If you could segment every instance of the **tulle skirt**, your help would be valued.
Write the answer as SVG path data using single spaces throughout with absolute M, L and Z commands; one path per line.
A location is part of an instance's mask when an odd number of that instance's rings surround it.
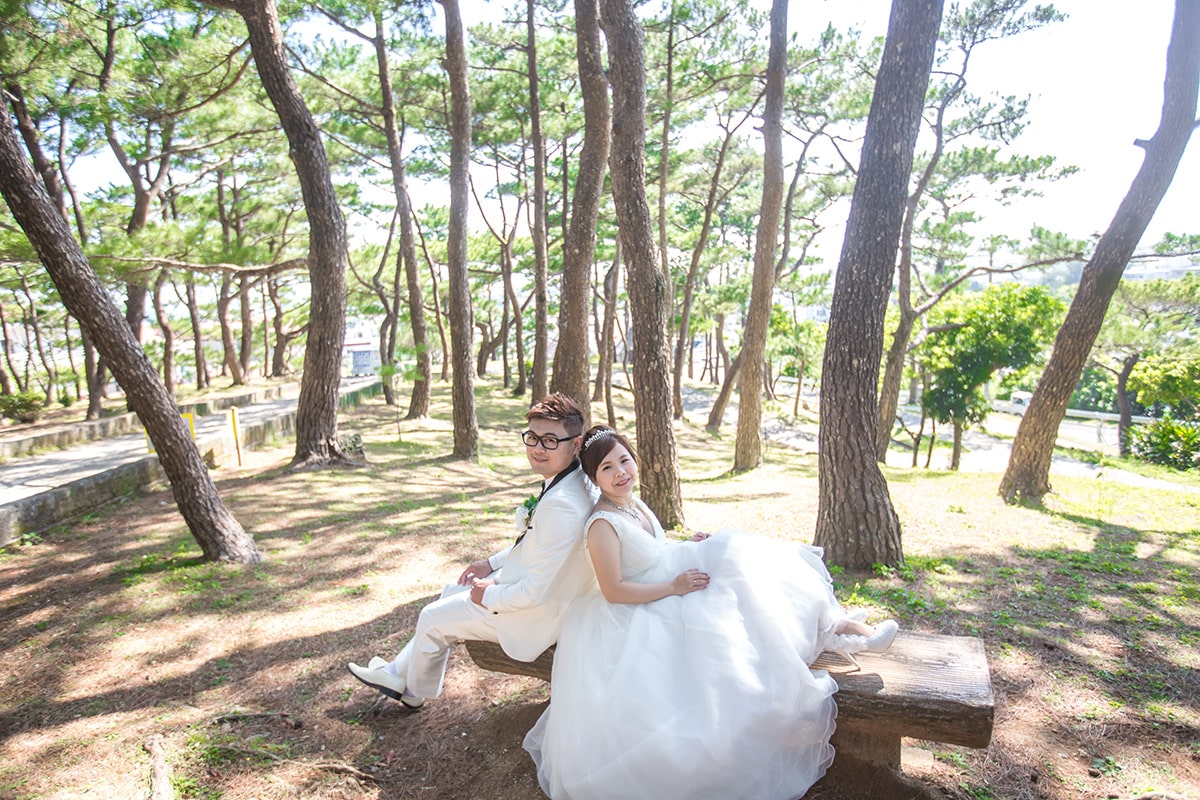
M 525 746 L 535 761 L 542 790 L 554 800 L 734 800 L 790 800 L 804 794 L 832 763 L 836 684 L 826 672 L 808 668 L 832 638 L 835 625 L 843 616 L 817 549 L 734 531 L 721 531 L 705 541 L 665 545 L 660 563 L 635 580 L 650 582 L 670 579 L 685 569 L 700 568 L 712 576 L 709 589 L 638 605 L 611 605 L 596 591 L 579 598 L 565 618 L 555 658 L 550 706 L 526 737 Z

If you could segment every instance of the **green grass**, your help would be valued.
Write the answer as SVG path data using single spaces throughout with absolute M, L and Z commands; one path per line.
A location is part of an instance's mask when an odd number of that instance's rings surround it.
M 1071 458 L 1098 467 L 1120 469 L 1148 478 L 1166 481 L 1200 489 L 1200 470 L 1181 471 L 1143 461 L 1132 457 L 1121 457 L 1084 449 L 1055 446 L 1054 451 L 1055 455 Z

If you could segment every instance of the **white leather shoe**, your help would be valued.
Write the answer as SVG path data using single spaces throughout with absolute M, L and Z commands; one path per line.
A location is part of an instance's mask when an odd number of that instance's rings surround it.
M 380 657 L 376 656 L 371 658 L 368 664 L 368 668 L 372 669 L 384 667 L 390 662 Z
M 400 701 L 406 684 L 405 678 L 390 673 L 382 666 L 372 666 L 364 667 L 352 662 L 347 665 L 350 673 L 360 681 L 387 696 Z
M 411 710 L 416 710 L 421 708 L 425 702 L 425 698 L 417 697 L 406 692 L 403 692 L 399 698 L 397 698 L 402 705 Z

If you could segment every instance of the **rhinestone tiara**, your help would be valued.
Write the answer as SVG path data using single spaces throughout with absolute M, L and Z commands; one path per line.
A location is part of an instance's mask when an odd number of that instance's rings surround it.
M 615 434 L 615 431 L 609 428 L 601 428 L 594 433 L 583 443 L 583 449 L 585 449 L 597 440 Z

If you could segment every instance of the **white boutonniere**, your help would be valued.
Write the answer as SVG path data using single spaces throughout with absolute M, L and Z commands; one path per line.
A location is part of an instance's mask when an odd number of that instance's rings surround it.
M 514 516 L 515 528 L 518 534 L 526 533 L 530 525 L 533 513 L 538 503 L 538 498 L 534 495 L 532 495 L 520 505 L 516 507 Z

